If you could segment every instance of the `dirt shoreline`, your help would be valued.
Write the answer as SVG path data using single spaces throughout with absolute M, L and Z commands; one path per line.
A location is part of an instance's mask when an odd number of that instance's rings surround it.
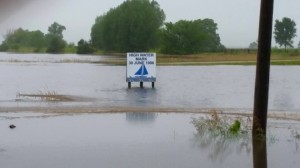
M 227 115 L 243 116 L 248 117 L 252 117 L 252 109 L 232 109 L 210 108 L 178 108 L 172 107 L 168 108 L 164 107 L 113 107 L 106 106 L 108 107 L 100 106 L 93 107 L 87 106 L 51 106 L 53 107 L 45 106 L 41 107 L 37 106 L 30 107 L 0 107 L 0 113 L 13 113 L 26 112 L 49 113 L 65 113 L 69 114 L 74 113 L 74 114 L 79 113 L 116 113 L 137 112 L 168 113 L 190 113 L 209 114 L 213 111 L 215 111 L 222 115 L 222 114 Z M 300 112 L 296 111 L 269 111 L 268 118 L 284 120 L 300 121 Z

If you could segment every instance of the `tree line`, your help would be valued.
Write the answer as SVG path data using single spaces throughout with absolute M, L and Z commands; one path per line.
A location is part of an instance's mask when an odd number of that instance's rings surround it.
M 15 30 L 10 31 L 5 35 L 5 39 L 0 46 L 0 50 L 3 51 L 12 50 L 16 50 L 16 51 L 21 48 L 31 48 L 36 52 L 42 52 L 43 49 L 46 49 L 46 52 L 51 53 L 62 53 L 67 43 L 63 38 L 63 31 L 66 30 L 65 26 L 60 25 L 56 22 L 55 22 L 49 26 L 47 35 L 45 34 L 39 30 L 33 31 L 25 30 L 21 28 L 19 28 Z
M 195 54 L 203 52 L 211 52 L 224 50 L 225 46 L 221 44 L 220 36 L 217 32 L 218 26 L 213 19 L 181 20 L 175 23 L 169 22 L 165 23 L 166 16 L 164 12 L 157 1 L 153 0 L 126 0 L 120 5 L 97 17 L 94 24 L 91 29 L 91 39 L 87 41 L 83 39 L 78 40 L 76 49 L 78 54 L 89 54 L 99 50 L 106 52 L 144 52 L 153 51 L 165 54 Z M 49 26 L 47 35 L 40 31 L 31 31 L 20 28 L 16 30 L 7 33 L 4 40 L 0 46 L 0 51 L 15 50 L 21 47 L 29 47 L 33 48 L 35 52 L 39 52 L 43 51 L 51 53 L 62 53 L 67 45 L 67 43 L 63 38 L 63 31 L 66 30 L 66 27 L 55 22 Z M 288 18 L 283 18 L 282 21 L 276 19 L 274 36 L 276 41 L 280 46 L 291 47 L 293 43 L 292 39 L 296 36 L 296 25 L 294 21 Z M 257 41 L 250 44 L 249 48 L 257 48 Z

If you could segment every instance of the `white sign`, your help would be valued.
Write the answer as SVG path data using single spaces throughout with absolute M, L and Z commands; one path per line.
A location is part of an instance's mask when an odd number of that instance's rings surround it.
M 156 80 L 156 53 L 127 53 L 127 74 L 126 81 L 129 82 L 155 82 Z

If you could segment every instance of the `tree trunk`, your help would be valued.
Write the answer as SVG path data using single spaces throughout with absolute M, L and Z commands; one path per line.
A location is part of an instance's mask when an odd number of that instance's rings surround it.
M 286 50 L 287 46 L 285 43 L 285 53 L 287 53 L 287 48 Z

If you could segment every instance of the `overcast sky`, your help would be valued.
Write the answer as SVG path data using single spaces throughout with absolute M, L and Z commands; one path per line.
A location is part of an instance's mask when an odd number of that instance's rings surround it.
M 20 27 L 31 30 L 40 30 L 47 34 L 47 28 L 55 21 L 67 27 L 67 29 L 64 33 L 64 37 L 67 41 L 76 43 L 82 38 L 89 41 L 91 28 L 94 23 L 96 17 L 105 13 L 111 8 L 116 7 L 125 0 L 36 0 L 0 0 L 0 42 L 8 30 L 15 29 Z M 213 19 L 218 25 L 218 32 L 221 38 L 221 42 L 227 47 L 248 47 L 250 43 L 257 40 L 260 4 L 260 0 L 157 0 L 167 16 L 166 19 L 167 22 L 175 22 L 181 19 L 190 20 L 209 18 Z M 293 40 L 296 47 L 300 38 L 300 16 L 299 12 L 300 4 L 300 0 L 275 0 L 274 19 L 281 19 L 284 17 L 288 17 L 295 21 L 297 25 L 297 37 Z M 273 40 L 273 46 L 276 44 Z

